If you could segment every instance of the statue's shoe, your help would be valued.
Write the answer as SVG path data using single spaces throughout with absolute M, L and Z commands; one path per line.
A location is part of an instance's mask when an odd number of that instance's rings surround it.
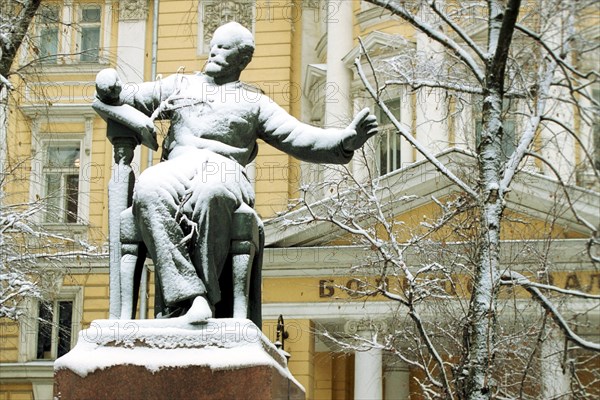
M 194 300 L 192 305 L 183 318 L 185 318 L 189 324 L 204 324 L 208 322 L 207 320 L 212 317 L 212 311 L 206 299 L 201 296 L 197 296 Z

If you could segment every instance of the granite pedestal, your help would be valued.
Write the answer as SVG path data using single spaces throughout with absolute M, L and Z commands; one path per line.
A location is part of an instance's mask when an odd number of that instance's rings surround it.
M 243 319 L 210 319 L 204 324 L 190 324 L 183 317 L 163 320 L 104 320 L 94 321 L 89 328 L 80 332 L 76 348 L 55 362 L 54 397 L 61 400 L 82 399 L 212 399 L 242 399 L 273 400 L 286 399 L 301 400 L 305 398 L 303 388 L 293 377 L 287 368 L 287 360 L 260 331 L 251 321 Z

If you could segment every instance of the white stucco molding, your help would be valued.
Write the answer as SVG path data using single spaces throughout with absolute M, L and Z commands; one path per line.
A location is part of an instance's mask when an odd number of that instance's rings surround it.
M 64 103 L 66 104 L 56 103 L 50 106 L 46 104 L 36 104 L 24 105 L 19 107 L 20 111 L 26 116 L 30 118 L 35 118 L 48 116 L 66 118 L 73 118 L 80 120 L 83 118 L 95 117 L 96 115 L 95 111 L 91 108 L 91 103 Z
M 11 382 L 20 383 L 32 383 L 33 399 L 38 400 L 52 399 L 53 393 L 54 374 L 53 361 L 36 361 L 25 363 L 0 363 L 0 378 L 3 383 Z
M 408 41 L 401 36 L 378 31 L 373 31 L 361 38 L 364 47 L 364 51 L 359 44 L 353 47 L 351 51 L 346 54 L 342 60 L 345 65 L 350 69 L 353 65 L 354 61 L 361 52 L 365 51 L 370 55 L 390 54 L 391 55 L 396 54 L 403 48 L 414 48 L 415 44 Z
M 148 15 L 148 0 L 120 0 L 119 3 L 119 21 L 130 21 L 145 20 Z
M 432 196 L 439 198 L 461 191 L 427 161 L 420 161 L 402 168 L 380 178 L 379 186 L 389 188 L 382 193 L 381 204 L 388 204 L 384 212 L 395 214 L 405 213 L 430 202 Z M 551 214 L 556 224 L 580 233 L 589 234 L 588 229 L 579 222 L 572 211 L 565 207 L 556 211 L 557 198 L 562 199 L 565 191 L 556 180 L 544 175 L 522 171 L 516 177 L 506 198 L 508 209 L 543 221 Z M 304 207 L 265 222 L 266 247 L 318 246 L 341 236 L 344 232 L 327 222 L 314 222 L 309 225 L 293 223 L 308 218 L 310 214 Z M 595 226 L 600 225 L 600 193 L 568 185 L 567 190 L 577 213 Z M 464 150 L 451 148 L 435 155 L 440 161 L 456 174 L 472 173 L 476 168 L 474 155 Z M 311 205 L 316 214 L 325 210 L 336 201 L 332 198 L 326 198 Z M 400 196 L 417 196 L 411 200 L 400 202 L 391 200 L 392 196 L 396 199 Z M 360 221 L 365 224 L 369 221 Z
M 308 247 L 266 248 L 263 257 L 263 277 L 317 277 L 348 276 L 350 267 L 356 264 L 357 260 L 365 261 L 370 255 L 375 256 L 374 252 L 363 246 L 323 246 L 321 247 Z M 589 271 L 593 268 L 586 252 L 587 239 L 554 239 L 549 249 L 547 240 L 501 240 L 500 262 L 505 265 L 510 265 L 513 271 L 521 271 L 532 270 L 532 266 L 539 266 L 539 255 L 544 254 L 546 258 L 551 259 L 554 271 Z M 420 268 L 417 262 L 418 255 L 414 249 L 406 249 L 404 255 L 406 263 L 413 272 Z M 448 242 L 444 244 L 449 252 L 457 253 L 466 243 L 458 243 Z

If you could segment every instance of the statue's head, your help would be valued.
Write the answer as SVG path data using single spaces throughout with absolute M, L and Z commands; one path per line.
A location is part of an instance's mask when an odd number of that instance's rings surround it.
M 238 80 L 241 73 L 251 60 L 254 50 L 254 40 L 251 32 L 237 22 L 229 22 L 216 29 L 210 44 L 210 51 L 204 72 L 218 81 L 222 83 Z

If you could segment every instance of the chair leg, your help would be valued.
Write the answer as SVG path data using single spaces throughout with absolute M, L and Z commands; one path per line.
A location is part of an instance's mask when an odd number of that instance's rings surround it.
M 250 281 L 249 277 L 251 270 L 254 254 L 254 249 L 252 249 L 246 254 L 234 254 L 232 257 L 233 292 L 233 318 L 248 319 L 248 302 Z
M 129 254 L 125 254 L 121 259 L 120 268 L 121 303 L 120 319 L 130 319 L 134 316 L 132 314 L 134 293 L 134 278 L 137 261 L 137 256 Z

